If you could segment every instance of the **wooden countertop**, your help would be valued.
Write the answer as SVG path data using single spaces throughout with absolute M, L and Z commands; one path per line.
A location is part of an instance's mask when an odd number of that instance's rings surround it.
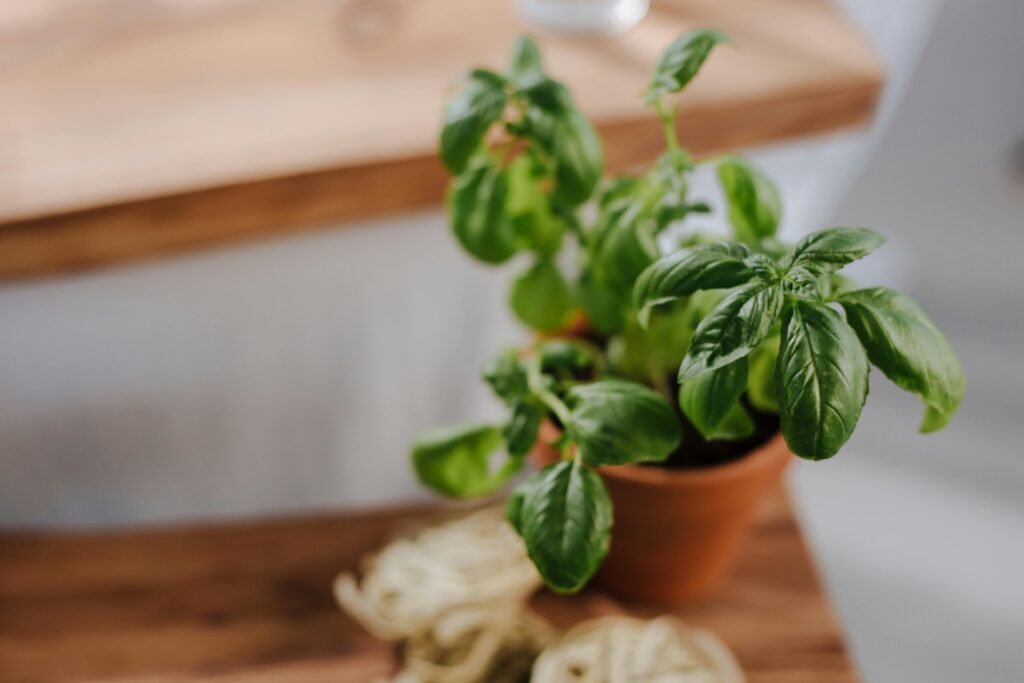
M 117 683 L 365 683 L 393 670 L 392 648 L 371 638 L 341 613 L 332 602 L 331 583 L 337 572 L 354 568 L 360 556 L 383 543 L 396 528 L 424 512 L 406 509 L 255 523 L 85 534 L 0 533 L 0 683 L 43 683 L 101 681 Z M 739 564 L 726 584 L 706 601 L 672 611 L 691 624 L 712 629 L 734 650 L 751 683 L 855 683 L 856 678 L 788 505 L 780 494 L 767 504 Z M 660 609 L 621 606 L 593 591 L 569 599 L 542 592 L 535 606 L 562 627 L 597 614 L 626 611 L 653 617 Z
M 208 0 L 89 0 L 6 0 L 0 18 L 0 277 L 38 275 L 125 261 L 437 203 L 446 178 L 434 156 L 444 98 L 468 65 L 503 65 L 515 35 L 527 30 L 515 16 L 513 0 Z M 735 47 L 718 50 L 685 97 L 679 134 L 699 153 L 820 132 L 865 122 L 874 107 L 882 81 L 881 68 L 864 39 L 827 0 L 654 0 L 650 16 L 633 31 L 612 38 L 586 39 L 539 33 L 551 72 L 571 85 L 585 111 L 600 125 L 612 170 L 651 159 L 662 146 L 659 126 L 638 96 L 660 51 L 680 32 L 699 25 L 719 28 L 731 35 Z

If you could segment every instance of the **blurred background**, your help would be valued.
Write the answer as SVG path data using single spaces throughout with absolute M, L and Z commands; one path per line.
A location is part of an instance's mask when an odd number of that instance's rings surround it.
M 274 514 L 312 509 L 375 506 L 425 497 L 407 465 L 408 443 L 425 427 L 491 414 L 496 410 L 476 370 L 495 350 L 525 337 L 504 307 L 508 274 L 480 267 L 458 251 L 439 207 L 346 224 L 344 230 L 319 230 L 114 267 L 0 282 L 0 527 L 89 527 Z M 840 458 L 824 463 L 799 463 L 790 476 L 796 503 L 861 670 L 869 683 L 1024 681 L 1024 453 L 1024 375 L 1018 355 L 1024 331 L 1024 142 L 1024 4 L 1018 0 L 841 0 L 840 7 L 867 38 L 885 66 L 885 87 L 871 126 L 745 150 L 784 188 L 786 239 L 829 225 L 869 225 L 889 235 L 888 246 L 853 273 L 863 282 L 897 285 L 915 296 L 950 338 L 969 377 L 967 399 L 953 424 L 938 435 L 917 435 L 920 405 L 875 374 L 862 424 Z M 83 11 L 89 2 L 7 3 L 0 10 L 0 40 L 28 30 L 49 11 Z M 0 178 L 17 178 L 21 151 L 9 135 L 0 149 Z M 22 92 L 16 84 L 0 92 L 0 110 Z M 8 130 L 31 130 L 32 121 L 7 119 Z M 708 181 L 694 194 L 715 198 Z M 8 50 L 8 60 L 32 58 Z M 211 140 L 211 167 L 219 163 Z

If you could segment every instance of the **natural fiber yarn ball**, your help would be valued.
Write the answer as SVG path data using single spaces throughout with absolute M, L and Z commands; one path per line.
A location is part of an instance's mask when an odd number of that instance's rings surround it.
M 341 606 L 377 637 L 387 640 L 399 640 L 428 629 L 436 632 L 441 640 L 458 638 L 461 633 L 505 612 L 515 613 L 541 585 L 541 579 L 528 557 L 522 541 L 505 519 L 502 506 L 494 506 L 424 529 L 410 536 L 398 539 L 364 560 L 361 584 L 349 573 L 335 579 L 334 594 Z M 462 613 L 457 617 L 450 615 L 454 610 Z
M 535 663 L 530 683 L 744 683 L 742 672 L 729 650 L 709 632 L 689 628 L 679 620 L 663 617 L 648 621 L 627 617 L 612 616 L 583 622 L 569 631 L 556 643 L 546 648 Z
M 402 650 L 404 670 L 391 683 L 519 683 L 527 678 L 535 659 L 545 646 L 554 641 L 556 637 L 554 630 L 548 623 L 527 609 L 515 614 L 492 614 L 490 620 L 475 630 L 463 633 L 458 640 L 443 644 L 438 642 L 432 632 L 424 632 L 409 639 Z

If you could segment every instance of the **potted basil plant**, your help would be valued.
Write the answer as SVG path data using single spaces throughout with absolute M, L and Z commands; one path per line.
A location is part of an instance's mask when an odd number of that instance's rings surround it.
M 508 499 L 507 514 L 548 586 L 562 592 L 578 591 L 597 571 L 601 584 L 621 597 L 678 602 L 707 591 L 721 579 L 741 546 L 759 502 L 776 484 L 791 454 L 815 461 L 835 456 L 853 432 L 868 394 L 869 364 L 925 402 L 922 432 L 938 430 L 952 418 L 965 394 L 962 370 L 946 339 L 911 298 L 889 288 L 860 288 L 838 271 L 883 245 L 880 234 L 863 228 L 833 228 L 813 233 L 791 246 L 779 240 L 780 193 L 766 175 L 733 154 L 698 162 L 679 144 L 670 96 L 683 90 L 724 36 L 701 29 L 678 37 L 660 57 L 645 97 L 665 127 L 666 150 L 646 171 L 604 180 L 600 140 L 564 85 L 546 75 L 534 42 L 520 38 L 507 71 L 472 70 L 448 107 L 440 142 L 441 158 L 453 175 L 447 202 L 455 238 L 473 258 L 496 265 L 524 255 L 529 263 L 511 284 L 510 309 L 537 334 L 529 348 L 505 350 L 484 370 L 484 377 L 509 410 L 505 422 L 433 430 L 414 443 L 412 459 L 421 482 L 446 496 L 466 498 L 493 494 L 519 472 L 529 454 L 541 469 L 520 482 Z M 725 197 L 730 233 L 717 236 L 687 230 L 688 216 L 711 212 L 708 204 L 689 195 L 691 175 L 701 165 L 713 166 Z

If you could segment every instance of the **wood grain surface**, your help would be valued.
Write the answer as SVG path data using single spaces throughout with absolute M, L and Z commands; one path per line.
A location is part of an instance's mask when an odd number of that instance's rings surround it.
M 35 275 L 161 255 L 168 252 L 437 203 L 446 180 L 433 152 L 444 100 L 467 65 L 502 65 L 515 35 L 523 31 L 511 0 L 209 0 L 5 0 L 0 13 L 0 277 Z M 680 32 L 696 26 L 714 26 L 731 34 L 735 46 L 717 51 L 684 100 L 679 134 L 699 153 L 826 131 L 864 122 L 874 107 L 882 80 L 880 67 L 864 39 L 827 0 L 655 0 L 651 15 L 633 31 L 611 38 L 585 39 L 539 34 L 552 73 L 567 81 L 601 129 L 612 170 L 650 160 L 662 146 L 659 126 L 638 96 L 661 49 Z
M 407 509 L 268 522 L 91 534 L 0 534 L 0 680 L 4 683 L 108 682 L 121 683 L 366 683 L 394 669 L 393 649 L 367 635 L 332 604 L 330 583 L 338 571 L 355 568 L 358 558 L 407 524 L 424 519 L 425 510 Z M 767 505 L 737 568 L 722 589 L 697 604 L 672 611 L 692 625 L 713 629 L 735 652 L 751 683 L 853 683 L 857 680 L 787 503 L 780 494 Z M 665 611 L 654 607 L 620 605 L 593 591 L 570 598 L 541 593 L 535 606 L 562 628 L 590 616 L 627 611 L 650 617 Z

